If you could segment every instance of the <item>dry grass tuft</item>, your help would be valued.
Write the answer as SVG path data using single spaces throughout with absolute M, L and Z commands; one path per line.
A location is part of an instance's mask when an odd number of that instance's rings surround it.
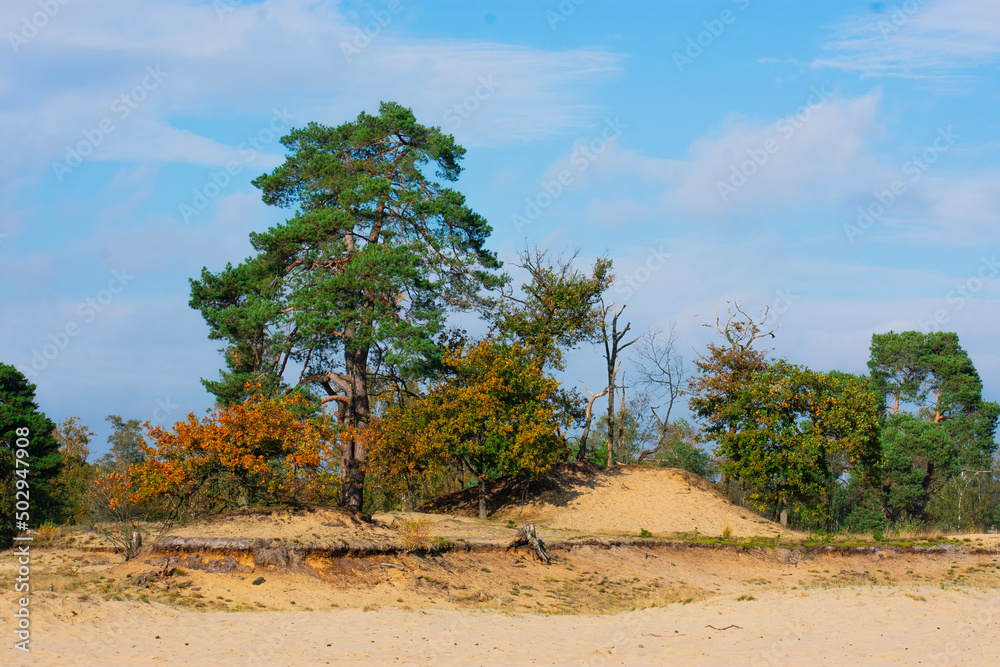
M 38 527 L 33 536 L 33 541 L 40 546 L 48 546 L 53 544 L 63 537 L 63 532 L 62 528 L 50 522 L 47 522 Z
M 407 551 L 414 551 L 428 548 L 431 546 L 430 535 L 430 530 L 431 522 L 426 519 L 414 519 L 403 522 L 399 529 L 404 547 Z

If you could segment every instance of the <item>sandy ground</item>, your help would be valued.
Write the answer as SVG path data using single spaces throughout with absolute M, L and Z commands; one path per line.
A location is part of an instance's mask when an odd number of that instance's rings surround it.
M 0 555 L 0 659 L 14 665 L 303 665 L 307 664 L 576 665 L 746 664 L 751 665 L 995 665 L 1000 659 L 1000 535 L 962 535 L 924 551 L 882 546 L 828 551 L 795 547 L 797 535 L 730 503 L 706 483 L 667 469 L 621 469 L 582 480 L 575 473 L 522 505 L 507 504 L 487 521 L 454 514 L 388 513 L 367 524 L 334 509 L 241 514 L 174 527 L 172 537 L 254 540 L 257 551 L 165 552 L 147 545 L 138 557 L 124 564 L 99 534 L 80 532 L 32 547 L 31 654 L 14 650 L 16 557 L 9 551 Z M 527 550 L 505 551 L 522 520 L 536 521 L 539 535 L 551 544 L 552 563 L 543 565 Z M 399 551 L 406 525 L 428 521 L 427 536 L 454 542 L 454 549 L 425 552 Z M 260 544 L 289 557 L 281 563 L 261 558 Z M 635 540 L 642 528 L 659 537 L 687 536 L 687 540 Z M 713 540 L 728 526 L 732 535 L 758 536 L 758 540 Z
M 64 549 L 41 549 L 34 552 L 31 655 L 13 649 L 12 557 L 8 551 L 0 559 L 3 578 L 0 612 L 3 663 L 40 665 L 259 664 L 607 665 L 710 664 L 786 665 L 891 664 L 988 665 L 1000 657 L 1000 554 L 993 550 L 908 553 L 889 550 L 857 554 L 805 555 L 793 550 L 676 545 L 608 547 L 587 545 L 556 552 L 549 566 L 514 552 L 383 555 L 315 562 L 308 573 L 260 568 L 219 573 L 178 569 L 164 578 L 154 553 L 122 565 L 118 557 Z
M 479 612 L 385 609 L 367 612 L 358 609 L 308 612 L 198 613 L 164 606 L 117 602 L 68 604 L 54 595 L 40 594 L 36 600 L 33 651 L 29 657 L 5 646 L 4 664 L 61 665 L 139 665 L 162 664 L 217 665 L 304 665 L 309 664 L 428 665 L 654 665 L 659 664 L 862 665 L 994 665 L 1000 653 L 1000 594 L 927 588 L 899 589 L 866 587 L 765 594 L 753 601 L 713 600 L 606 616 L 542 616 Z

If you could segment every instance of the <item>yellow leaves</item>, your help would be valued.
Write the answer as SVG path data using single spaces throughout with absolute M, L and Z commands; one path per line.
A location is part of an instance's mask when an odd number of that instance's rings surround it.
M 476 474 L 536 473 L 547 469 L 561 452 L 562 440 L 555 432 L 559 424 L 547 402 L 558 386 L 554 379 L 545 377 L 527 349 L 519 345 L 506 346 L 487 339 L 469 347 L 452 349 L 443 361 L 454 370 L 454 375 L 436 385 L 427 396 L 402 409 L 393 407 L 379 420 L 369 425 L 372 435 L 369 463 L 379 474 L 391 477 L 415 475 L 441 468 L 450 462 L 464 461 L 475 467 Z

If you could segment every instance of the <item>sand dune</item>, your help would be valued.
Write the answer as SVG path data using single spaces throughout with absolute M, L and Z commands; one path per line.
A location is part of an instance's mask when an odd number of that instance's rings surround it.
M 777 524 L 731 502 L 705 479 L 683 470 L 645 466 L 616 466 L 607 470 L 588 464 L 572 462 L 561 464 L 534 481 L 513 480 L 492 487 L 488 499 L 488 508 L 497 518 L 539 524 L 551 529 L 564 529 L 594 534 L 638 535 L 642 529 L 659 536 L 683 533 L 716 536 L 722 535 L 728 526 L 731 535 L 740 537 L 792 535 Z M 427 511 L 473 514 L 477 512 L 476 489 L 468 489 L 439 498 L 425 506 Z
M 758 536 L 791 535 L 777 524 L 731 502 L 704 479 L 683 470 L 634 466 L 620 466 L 607 473 L 602 472 L 556 493 L 544 493 L 522 505 L 503 509 L 498 516 L 520 522 L 529 520 L 553 529 L 561 528 L 608 534 L 637 534 L 643 529 L 655 535 L 696 532 L 701 535 L 720 536 L 728 528 L 731 535 L 745 537 Z

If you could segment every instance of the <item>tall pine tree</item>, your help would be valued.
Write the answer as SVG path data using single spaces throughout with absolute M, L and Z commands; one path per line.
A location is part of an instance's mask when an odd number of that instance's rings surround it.
M 313 122 L 281 139 L 289 154 L 284 164 L 254 181 L 267 204 L 295 210 L 291 218 L 263 233 L 250 235 L 256 255 L 236 267 L 229 265 L 217 274 L 204 270 L 200 280 L 193 280 L 191 306 L 200 310 L 211 328 L 210 337 L 227 341 L 227 368 L 221 380 L 205 383 L 223 405 L 245 399 L 245 383 L 251 379 L 276 392 L 289 383 L 318 392 L 323 403 L 336 403 L 339 420 L 355 432 L 365 428 L 370 418 L 369 386 L 380 367 L 415 368 L 441 358 L 435 337 L 443 328 L 446 310 L 484 307 L 479 291 L 499 286 L 499 260 L 483 246 L 492 228 L 466 205 L 464 196 L 431 180 L 423 170 L 432 165 L 438 178 L 455 182 L 465 150 L 437 128 L 418 125 L 411 111 L 394 103 L 382 103 L 378 117 L 361 112 L 356 121 L 330 128 Z M 366 453 L 363 438 L 348 438 L 342 446 L 343 504 L 351 509 L 362 509 Z
M 0 548 L 10 547 L 21 517 L 15 515 L 16 501 L 26 499 L 29 504 L 27 524 L 34 528 L 57 515 L 56 481 L 62 460 L 58 443 L 54 436 L 55 424 L 39 410 L 35 398 L 35 385 L 29 383 L 25 375 L 12 366 L 0 362 Z M 26 466 L 17 467 L 16 454 L 18 438 L 23 436 L 28 440 Z M 19 488 L 17 483 L 22 480 L 27 481 L 27 488 Z

